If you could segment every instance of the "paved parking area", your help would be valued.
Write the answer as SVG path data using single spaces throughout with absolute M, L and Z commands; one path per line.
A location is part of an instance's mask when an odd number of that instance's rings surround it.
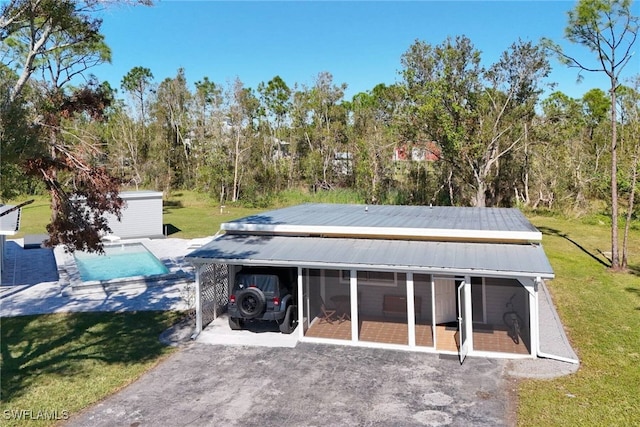
M 212 345 L 195 342 L 185 347 L 128 387 L 69 420 L 67 426 L 214 426 L 502 426 L 511 425 L 508 393 L 509 383 L 503 377 L 504 361 L 468 358 L 462 367 L 455 358 L 441 358 L 436 355 L 397 351 L 301 343 L 294 348 L 279 348 Z

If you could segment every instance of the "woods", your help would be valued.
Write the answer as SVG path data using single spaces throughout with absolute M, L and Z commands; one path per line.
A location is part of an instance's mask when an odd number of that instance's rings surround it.
M 144 188 L 166 191 L 193 189 L 213 196 L 223 204 L 237 202 L 263 207 L 281 190 L 330 191 L 335 188 L 354 188 L 363 202 L 378 203 L 489 206 L 515 206 L 581 215 L 589 213 L 608 214 L 612 222 L 612 267 L 626 266 L 624 249 L 618 262 L 618 217 L 628 226 L 640 213 L 634 201 L 638 185 L 639 128 L 638 123 L 639 94 L 638 77 L 620 82 L 620 71 L 628 66 L 638 27 L 628 2 L 580 1 L 567 22 L 567 40 L 594 52 L 595 67 L 564 56 L 560 41 L 514 41 L 494 63 L 487 63 L 471 40 L 463 35 L 451 36 L 436 45 L 416 39 L 398 60 L 400 80 L 392 85 L 381 84 L 345 100 L 348 82 L 336 82 L 329 69 L 318 72 L 312 84 L 285 81 L 279 76 L 269 76 L 253 89 L 238 79 L 218 83 L 203 75 L 197 82 L 187 81 L 184 69 L 177 68 L 175 76 L 156 82 L 152 69 L 137 65 L 119 82 L 99 82 L 90 78 L 91 65 L 110 60 L 110 52 L 100 35 L 100 20 L 92 16 L 104 2 L 14 0 L 3 5 L 1 24 L 3 59 L 0 71 L 2 91 L 2 198 L 49 190 L 54 204 L 50 242 L 68 244 L 73 248 L 98 248 L 99 212 L 119 212 L 116 190 Z M 586 72 L 604 72 L 612 78 L 609 93 L 595 88 L 577 100 L 553 89 L 548 78 L 555 54 Z M 95 211 L 89 216 L 76 215 L 70 194 L 79 194 L 94 202 Z M 76 75 L 86 76 L 81 85 L 72 77 Z

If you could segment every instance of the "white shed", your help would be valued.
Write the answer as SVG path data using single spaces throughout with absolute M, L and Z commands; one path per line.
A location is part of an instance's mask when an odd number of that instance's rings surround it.
M 20 226 L 21 208 L 24 204 L 16 206 L 12 205 L 6 205 L 0 204 L 0 276 L 4 267 L 4 252 L 6 240 L 6 236 L 14 236 L 18 231 Z
M 121 238 L 138 238 L 145 237 L 154 238 L 163 236 L 163 207 L 162 192 L 152 191 L 129 191 L 118 194 L 127 203 L 122 211 L 121 221 L 118 221 L 116 217 L 112 215 L 107 215 L 108 224 L 112 231 L 112 234 Z

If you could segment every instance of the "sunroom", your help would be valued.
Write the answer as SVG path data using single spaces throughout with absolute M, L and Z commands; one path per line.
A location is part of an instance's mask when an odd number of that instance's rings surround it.
M 296 332 L 302 341 L 457 354 L 463 360 L 466 355 L 518 358 L 537 356 L 538 329 L 537 290 L 542 280 L 552 278 L 553 272 L 540 244 L 541 235 L 517 209 L 339 205 L 312 205 L 296 206 L 241 219 L 222 225 L 223 234 L 186 257 L 197 266 L 198 293 L 208 286 L 214 266 L 225 266 L 223 281 L 213 280 L 224 288 L 243 266 L 264 266 L 295 267 L 298 273 L 298 327 Z M 205 305 L 200 297 L 197 307 L 201 320 Z M 224 297 L 216 302 L 224 311 Z M 221 289 L 218 294 L 228 293 L 228 289 Z

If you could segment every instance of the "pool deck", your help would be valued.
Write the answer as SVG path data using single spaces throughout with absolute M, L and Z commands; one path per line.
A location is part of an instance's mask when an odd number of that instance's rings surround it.
M 72 283 L 66 271 L 56 259 L 60 254 L 49 248 L 24 249 L 24 239 L 7 240 L 5 251 L 5 261 L 0 288 L 0 317 L 66 312 L 155 310 L 188 310 L 194 284 L 192 266 L 182 258 L 194 249 L 194 240 L 168 238 L 166 239 L 139 239 L 155 256 L 172 269 L 179 270 L 184 273 L 178 280 L 138 281 L 123 286 L 91 286 L 86 289 L 72 289 Z

